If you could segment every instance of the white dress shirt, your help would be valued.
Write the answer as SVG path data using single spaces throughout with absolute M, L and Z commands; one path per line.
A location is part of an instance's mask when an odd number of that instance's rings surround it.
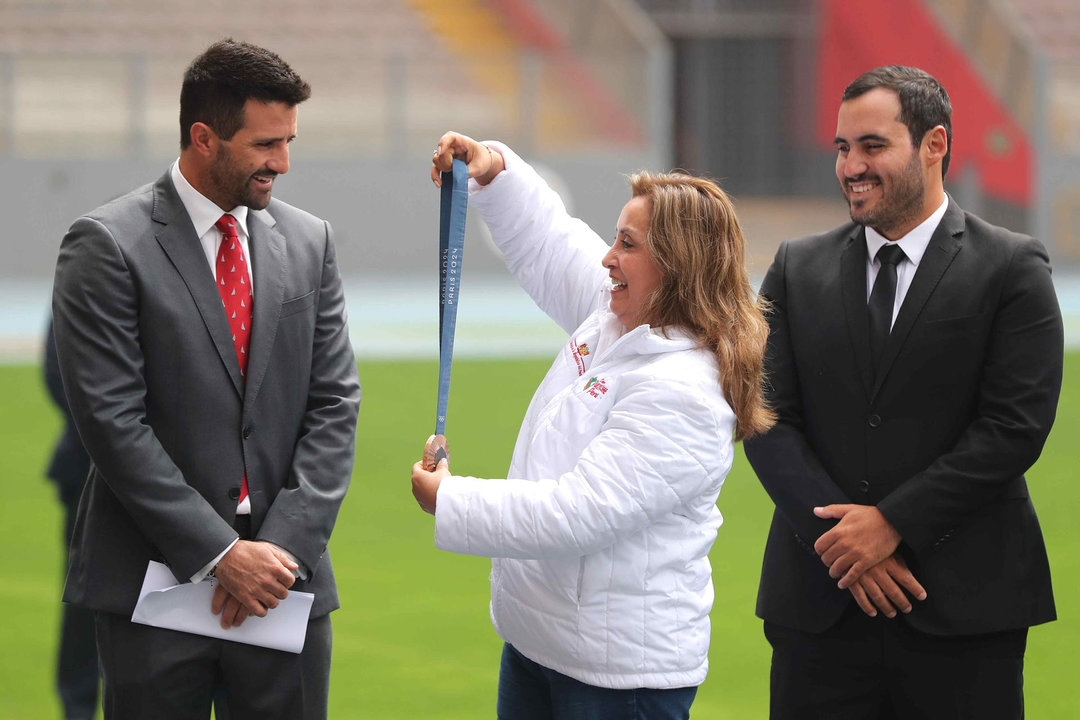
M 948 206 L 949 199 L 946 194 L 944 201 L 929 217 L 903 237 L 895 241 L 889 241 L 870 226 L 865 227 L 865 237 L 868 255 L 866 270 L 867 274 L 867 300 L 868 302 L 881 263 L 876 258 L 877 251 L 887 243 L 894 242 L 900 246 L 905 256 L 897 265 L 897 283 L 891 322 L 894 323 L 912 280 L 931 239 Z
M 224 213 L 218 206 L 195 189 L 182 174 L 178 160 L 171 166 L 171 178 L 175 188 L 192 222 L 216 285 L 216 257 L 223 235 L 214 225 Z M 254 296 L 253 262 L 249 249 L 248 239 L 249 235 L 246 226 L 248 206 L 237 206 L 228 212 L 236 219 L 237 231 L 247 263 L 249 285 Z M 236 543 L 237 538 L 224 549 L 217 556 L 190 578 L 193 583 L 201 582 L 223 557 Z M 236 515 L 251 514 L 249 496 L 238 504 Z
M 171 168 L 171 176 L 178 194 L 193 224 L 216 285 L 216 258 L 224 234 L 214 225 L 224 214 L 219 206 L 196 190 L 181 173 L 178 159 Z M 240 205 L 228 212 L 236 219 L 237 231 L 247 265 L 248 281 L 253 297 L 254 291 L 252 256 L 249 251 L 247 221 L 248 207 Z M 241 515 L 251 513 L 249 497 L 245 496 L 244 500 L 238 504 L 236 514 Z

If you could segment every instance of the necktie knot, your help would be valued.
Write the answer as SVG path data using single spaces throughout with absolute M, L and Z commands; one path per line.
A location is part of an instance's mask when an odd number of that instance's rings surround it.
M 231 214 L 225 213 L 219 220 L 215 222 L 215 226 L 225 237 L 232 238 L 237 238 L 236 219 Z
M 895 266 L 907 256 L 899 245 L 894 243 L 888 243 L 880 248 L 876 254 L 876 258 L 882 266 L 888 265 Z

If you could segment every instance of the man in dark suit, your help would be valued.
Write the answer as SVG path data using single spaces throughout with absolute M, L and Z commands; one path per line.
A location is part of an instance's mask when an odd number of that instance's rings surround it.
M 66 720 L 91 719 L 96 711 L 99 684 L 98 663 L 95 641 L 93 614 L 87 609 L 66 604 L 63 609 L 57 660 L 56 686 Z M 54 403 L 63 414 L 64 424 L 47 470 L 47 475 L 56 485 L 59 497 L 64 509 L 64 525 L 63 544 L 66 570 L 66 553 L 71 540 L 80 496 L 89 472 L 90 460 L 80 440 L 70 414 L 61 379 L 52 324 L 50 320 L 45 339 L 44 372 L 47 389 Z
M 772 646 L 771 707 L 772 718 L 1018 718 L 1023 716 L 1022 669 L 1028 627 L 1055 619 L 1047 555 L 1023 473 L 1037 460 L 1054 418 L 1062 374 L 1063 331 L 1046 252 L 1039 241 L 995 227 L 960 209 L 942 189 L 952 140 L 950 99 L 939 82 L 921 70 L 891 65 L 865 73 L 846 88 L 838 116 L 836 171 L 853 221 L 828 233 L 783 243 L 761 289 L 772 305 L 767 363 L 769 398 L 780 419 L 770 432 L 745 444 L 747 456 L 776 506 L 765 552 L 757 610 Z
M 77 519 L 64 601 L 94 610 L 107 718 L 208 718 L 213 687 L 223 685 L 232 718 L 326 718 L 331 643 L 330 612 L 339 606 L 327 544 L 351 475 L 360 392 L 329 224 L 270 197 L 274 178 L 290 169 L 288 145 L 296 133 L 297 106 L 311 94 L 308 85 L 273 52 L 227 39 L 213 45 L 187 68 L 181 93 L 181 155 L 163 177 L 76 220 L 62 242 L 54 283 L 53 310 L 61 371 L 74 419 L 93 463 Z M 180 581 L 218 580 L 212 608 L 226 629 L 272 612 L 291 589 L 315 593 L 303 651 L 299 655 L 136 624 L 129 620 L 150 560 L 164 561 Z

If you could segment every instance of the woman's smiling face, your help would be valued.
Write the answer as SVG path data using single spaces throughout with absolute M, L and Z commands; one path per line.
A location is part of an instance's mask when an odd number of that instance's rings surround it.
M 612 284 L 610 309 L 628 331 L 650 320 L 642 316 L 646 298 L 660 284 L 661 272 L 653 256 L 647 239 L 651 216 L 651 202 L 647 196 L 639 196 L 630 200 L 624 207 L 618 219 L 615 241 L 601 263 L 608 269 Z

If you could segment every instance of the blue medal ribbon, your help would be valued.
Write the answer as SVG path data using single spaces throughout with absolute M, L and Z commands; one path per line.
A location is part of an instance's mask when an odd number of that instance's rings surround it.
M 468 170 L 466 162 L 454 158 L 452 172 L 441 172 L 440 249 L 439 261 L 440 269 L 440 309 L 439 313 L 440 335 L 440 354 L 438 395 L 435 434 L 444 436 L 450 385 L 453 351 L 460 287 L 460 274 L 462 263 L 466 224 L 466 216 L 468 197 Z M 436 465 L 447 453 L 440 447 L 435 456 Z

